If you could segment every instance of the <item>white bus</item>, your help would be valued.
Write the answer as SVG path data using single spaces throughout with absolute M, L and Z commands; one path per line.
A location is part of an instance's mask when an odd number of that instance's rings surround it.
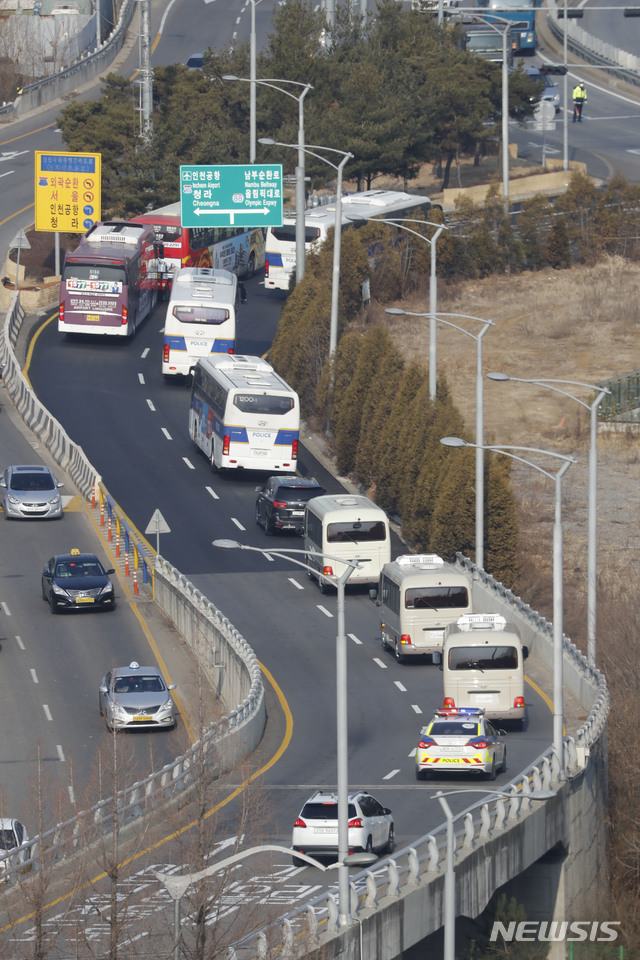
M 342 228 L 354 225 L 353 218 L 361 217 L 360 227 L 371 217 L 428 219 L 428 212 L 432 205 L 428 196 L 411 195 L 401 191 L 371 190 L 344 195 L 342 199 Z M 265 244 L 265 289 L 289 291 L 290 277 L 295 273 L 296 259 L 296 215 L 284 215 L 282 225 L 267 228 Z M 336 207 L 335 200 L 328 204 L 305 210 L 305 251 L 314 252 L 320 247 L 335 224 Z M 373 248 L 369 255 L 376 255 Z M 384 226 L 383 230 L 388 231 L 390 227 Z
M 462 571 L 447 563 L 440 556 L 432 555 L 402 555 L 383 567 L 377 589 L 370 590 L 370 597 L 380 608 L 380 635 L 383 649 L 390 649 L 398 662 L 403 662 L 405 658 L 430 654 L 434 663 L 440 663 L 442 651 L 445 627 L 463 615 L 472 612 L 470 578 Z
M 304 549 L 309 552 L 306 557 L 307 565 L 330 578 L 333 585 L 344 572 L 347 560 L 359 561 L 361 568 L 353 570 L 348 580 L 348 585 L 377 583 L 383 565 L 390 560 L 390 531 L 388 518 L 384 511 L 365 496 L 345 495 L 326 495 L 313 498 L 305 507 L 304 530 Z M 325 591 L 329 581 L 316 574 L 308 573 L 316 578 L 321 592 Z
M 258 357 L 228 354 L 199 359 L 194 371 L 189 416 L 189 435 L 210 461 L 212 469 L 244 469 L 274 472 L 295 473 L 297 466 L 300 415 L 299 396 L 273 369 L 266 361 Z
M 237 276 L 225 270 L 192 267 L 180 269 L 174 280 L 165 318 L 162 363 L 162 373 L 166 377 L 191 375 L 199 359 L 214 354 L 234 354 L 236 338 L 236 312 L 239 299 Z
M 524 726 L 525 720 L 524 673 L 524 661 L 528 656 L 528 648 L 523 645 L 516 626 L 499 614 L 468 614 L 446 628 L 443 651 L 443 664 L 444 706 L 482 708 L 489 719 L 513 720 Z

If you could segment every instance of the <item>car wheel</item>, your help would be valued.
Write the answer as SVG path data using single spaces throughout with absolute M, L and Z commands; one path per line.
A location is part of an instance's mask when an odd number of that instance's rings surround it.
M 54 597 L 52 592 L 49 598 L 49 602 L 50 610 L 51 614 L 56 614 L 57 612 L 57 608 L 55 602 Z
M 501 769 L 502 773 L 506 772 L 507 768 L 507 752 L 506 747 L 505 747 Z
M 264 531 L 266 536 L 274 536 L 275 530 L 270 519 L 265 512 L 264 523 Z
M 257 504 L 256 503 L 255 512 L 255 521 L 258 526 L 262 525 L 259 508 Z
M 395 848 L 395 829 L 394 824 L 391 824 L 389 830 L 388 836 L 387 843 L 385 847 L 385 853 L 391 854 Z
M 368 836 L 366 844 L 365 851 L 368 855 L 373 853 L 373 848 L 372 837 Z
M 400 649 L 397 639 L 394 645 L 394 654 L 395 658 L 398 663 L 404 663 L 404 658 L 400 651 Z
M 44 587 L 44 585 L 42 582 L 41 586 L 42 600 L 46 602 L 47 602 L 47 598 Z
M 428 771 L 423 769 L 416 768 L 415 773 L 415 777 L 417 781 L 424 781 L 428 779 Z
M 307 862 L 293 855 L 292 859 L 292 863 L 294 867 L 301 867 L 308 866 Z
M 496 762 L 494 757 L 491 768 L 487 776 L 490 781 L 495 781 L 497 773 Z

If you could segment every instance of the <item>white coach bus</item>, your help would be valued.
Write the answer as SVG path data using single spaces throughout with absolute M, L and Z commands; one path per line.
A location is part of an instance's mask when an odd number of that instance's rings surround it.
M 295 473 L 297 466 L 300 417 L 299 396 L 273 369 L 266 361 L 258 357 L 220 353 L 199 360 L 194 370 L 189 415 L 189 435 L 210 461 L 212 469 L 244 469 L 270 472 Z
M 173 282 L 165 318 L 162 363 L 162 373 L 166 377 L 191 375 L 199 359 L 214 354 L 231 354 L 235 352 L 236 334 L 236 316 L 239 299 L 237 277 L 229 271 L 209 268 L 185 267 L 178 272 Z

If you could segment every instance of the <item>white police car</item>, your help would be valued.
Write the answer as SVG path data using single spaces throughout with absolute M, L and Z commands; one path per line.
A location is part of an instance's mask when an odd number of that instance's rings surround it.
M 485 774 L 493 781 L 497 773 L 506 771 L 507 755 L 504 731 L 496 729 L 490 721 L 484 717 L 484 710 L 476 708 L 448 708 L 438 709 L 429 724 L 422 728 L 415 755 L 415 771 L 417 780 L 450 772 L 466 774 L 475 773 Z

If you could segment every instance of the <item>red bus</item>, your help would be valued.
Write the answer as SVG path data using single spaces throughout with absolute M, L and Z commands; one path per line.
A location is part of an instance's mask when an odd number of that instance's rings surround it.
M 242 278 L 249 278 L 265 266 L 265 230 L 258 227 L 181 227 L 181 202 L 176 202 L 135 217 L 132 222 L 153 225 L 157 240 L 163 245 L 164 257 L 170 271 L 163 284 L 163 291 L 168 295 L 173 277 L 181 267 L 204 267 L 227 270 Z
M 155 305 L 161 285 L 162 269 L 162 249 L 151 226 L 123 221 L 107 221 L 95 224 L 81 240 L 79 246 L 66 254 L 61 279 L 58 331 L 67 334 L 93 334 L 130 337 Z

